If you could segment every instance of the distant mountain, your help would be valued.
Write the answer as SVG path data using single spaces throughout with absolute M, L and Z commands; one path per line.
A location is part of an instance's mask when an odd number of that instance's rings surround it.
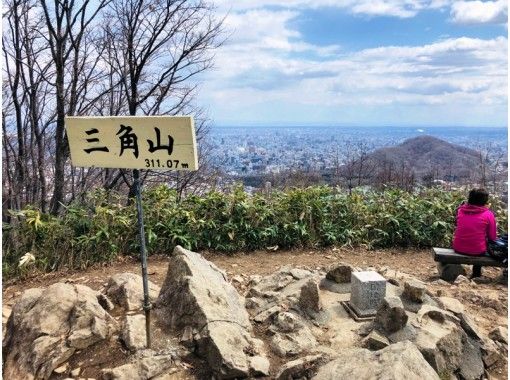
M 434 177 L 438 179 L 455 180 L 468 177 L 473 172 L 477 170 L 480 158 L 479 153 L 475 150 L 452 144 L 432 136 L 424 135 L 406 140 L 397 146 L 378 149 L 368 155 L 369 158 L 380 164 L 393 164 L 395 168 L 404 165 L 415 173 L 416 177 L 419 178 L 434 173 Z

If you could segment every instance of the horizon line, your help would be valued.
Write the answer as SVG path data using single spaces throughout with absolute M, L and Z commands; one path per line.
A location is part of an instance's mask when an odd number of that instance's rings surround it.
M 358 128 L 390 128 L 388 127 L 397 128 L 466 128 L 487 128 L 508 129 L 508 125 L 504 126 L 462 125 L 356 125 L 334 124 L 273 124 L 269 123 L 265 124 L 231 124 L 211 123 L 212 127 L 281 127 L 335 127 Z

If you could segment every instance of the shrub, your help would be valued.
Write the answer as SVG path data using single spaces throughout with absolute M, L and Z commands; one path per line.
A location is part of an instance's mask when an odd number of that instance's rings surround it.
M 193 250 L 211 250 L 227 253 L 241 251 L 245 252 L 277 245 L 282 248 L 331 246 L 364 246 L 369 248 L 449 246 L 452 238 L 456 209 L 464 198 L 464 193 L 430 189 L 412 193 L 393 189 L 382 191 L 355 191 L 351 194 L 326 186 L 275 191 L 269 196 L 247 194 L 241 186 L 236 186 L 227 193 L 212 191 L 202 196 L 192 196 L 179 200 L 176 192 L 165 186 L 157 186 L 144 192 L 144 221 L 148 253 L 170 253 L 177 244 Z M 11 213 L 11 222 L 3 225 L 3 272 L 6 277 L 22 275 L 34 267 L 45 272 L 63 268 L 84 268 L 94 263 L 111 261 L 120 254 L 138 255 L 139 245 L 136 209 L 133 204 L 124 205 L 122 196 L 98 190 L 89 194 L 84 202 L 76 202 L 69 205 L 60 217 L 52 217 L 30 207 Z M 500 231 L 507 231 L 506 204 L 494 197 L 491 206 L 497 217 Z

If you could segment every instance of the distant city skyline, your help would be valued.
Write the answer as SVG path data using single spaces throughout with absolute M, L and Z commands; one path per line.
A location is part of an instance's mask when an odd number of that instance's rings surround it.
M 301 170 L 318 172 L 332 169 L 339 159 L 342 163 L 352 149 L 362 143 L 368 152 L 379 148 L 398 145 L 406 140 L 420 136 L 432 136 L 456 145 L 477 150 L 489 150 L 492 158 L 501 154 L 506 157 L 508 152 L 507 133 L 506 128 L 492 128 L 426 127 L 420 128 L 388 127 L 384 128 L 370 127 L 357 128 L 334 126 L 321 128 L 290 126 L 263 126 L 251 128 L 235 127 L 218 127 L 212 128 L 207 138 L 212 147 L 211 153 L 212 163 L 228 175 L 238 176 L 249 175 L 260 175 L 283 172 L 287 170 L 299 168 Z
M 506 127 L 508 118 L 507 79 L 507 1 L 397 0 L 360 1 L 348 0 L 289 0 L 284 2 L 273 0 L 217 0 L 217 17 L 225 17 L 226 43 L 215 51 L 215 67 L 201 76 L 197 99 L 215 126 L 279 125 L 406 126 L 483 126 Z

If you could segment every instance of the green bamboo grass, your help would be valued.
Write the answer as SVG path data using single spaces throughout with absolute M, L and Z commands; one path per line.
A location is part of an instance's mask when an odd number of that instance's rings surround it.
M 396 189 L 381 191 L 355 191 L 350 195 L 343 191 L 325 186 L 273 192 L 270 197 L 260 194 L 249 195 L 241 186 L 236 186 L 226 193 L 213 191 L 201 196 L 191 196 L 179 201 L 176 193 L 164 185 L 146 190 L 143 195 L 146 237 L 149 254 L 163 254 L 171 252 L 177 244 L 193 250 L 208 250 L 226 253 L 247 252 L 277 245 L 282 248 L 341 246 L 376 248 L 449 246 L 452 238 L 456 208 L 466 196 L 463 192 L 431 189 L 411 193 Z M 133 205 L 124 205 L 126 198 L 99 190 L 87 195 L 84 202 L 71 204 L 60 217 L 54 217 L 31 208 L 12 213 L 12 223 L 3 224 L 3 275 L 7 277 L 22 276 L 34 269 L 50 271 L 66 268 L 84 268 L 96 263 L 113 261 L 118 255 L 137 255 L 139 251 L 136 224 L 136 212 Z M 500 230 L 507 231 L 507 206 L 494 196 L 491 200 L 491 209 L 495 212 Z M 36 260 L 28 260 L 20 266 L 20 260 L 29 251 Z

